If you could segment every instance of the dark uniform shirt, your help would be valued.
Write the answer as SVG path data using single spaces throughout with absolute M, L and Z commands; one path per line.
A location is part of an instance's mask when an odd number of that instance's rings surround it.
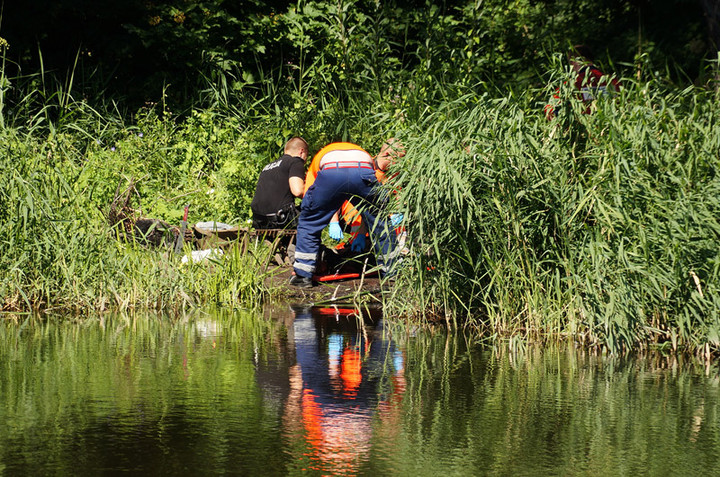
M 251 203 L 251 208 L 254 215 L 267 215 L 276 214 L 285 207 L 294 204 L 294 197 L 289 186 L 289 177 L 297 177 L 304 179 L 305 175 L 304 162 L 302 158 L 284 154 L 278 160 L 266 165 L 260 173 L 254 197 Z

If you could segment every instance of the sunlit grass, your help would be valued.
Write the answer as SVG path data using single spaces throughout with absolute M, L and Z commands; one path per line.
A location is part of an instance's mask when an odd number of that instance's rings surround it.
M 485 97 L 453 103 L 428 115 L 408 141 L 411 146 L 398 182 L 414 249 L 402 282 L 413 292 L 397 294 L 392 302 L 410 312 L 429 312 L 446 320 L 470 323 L 488 335 L 554 339 L 570 336 L 587 344 L 604 346 L 613 351 L 629 351 L 656 345 L 679 347 L 705 353 L 720 347 L 718 277 L 720 224 L 718 218 L 720 135 L 717 131 L 718 108 L 710 93 L 701 89 L 672 90 L 657 84 L 627 84 L 621 97 L 596 101 L 592 114 L 582 114 L 580 103 L 569 97 L 564 115 L 549 123 L 544 117 L 535 92 L 495 99 Z
M 263 282 L 267 275 L 262 265 L 268 263 L 270 251 L 260 243 L 237 244 L 215 262 L 185 265 L 181 263 L 181 255 L 172 253 L 171 247 L 148 249 L 132 242 L 121 242 L 115 239 L 115 235 L 102 212 L 92 206 L 92 202 L 72 186 L 80 168 L 49 159 L 42 151 L 46 144 L 7 135 L 4 155 L 0 162 L 3 210 L 0 214 L 4 252 L 0 257 L 0 293 L 3 310 L 39 310 L 47 312 L 69 311 L 83 313 L 95 311 L 145 309 L 175 310 L 209 303 L 249 306 L 259 304 L 267 290 Z M 241 254 L 235 251 L 241 245 L 252 253 Z

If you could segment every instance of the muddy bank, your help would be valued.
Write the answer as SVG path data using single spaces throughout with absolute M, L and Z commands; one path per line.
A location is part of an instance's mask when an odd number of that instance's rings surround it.
M 376 276 L 323 282 L 317 282 L 316 286 L 306 289 L 298 288 L 290 285 L 289 281 L 292 274 L 292 267 L 285 266 L 272 268 L 266 283 L 267 286 L 275 290 L 279 290 L 281 295 L 292 301 L 301 301 L 308 304 L 331 303 L 350 303 L 356 300 L 368 301 L 372 303 L 380 304 L 383 291 L 387 293 L 390 289 L 387 283 L 383 283 Z

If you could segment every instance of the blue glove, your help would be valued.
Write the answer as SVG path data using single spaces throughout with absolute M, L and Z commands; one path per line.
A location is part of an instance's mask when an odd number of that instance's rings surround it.
M 405 216 L 401 213 L 395 213 L 390 215 L 391 223 L 393 227 L 397 227 L 403 220 Z
M 338 241 L 342 240 L 344 236 L 341 228 L 340 227 L 339 222 L 335 221 L 331 221 L 329 225 L 329 236 L 333 239 L 337 241 Z
M 351 244 L 351 251 L 354 252 L 363 252 L 365 248 L 366 238 L 365 234 L 359 233 L 353 240 Z

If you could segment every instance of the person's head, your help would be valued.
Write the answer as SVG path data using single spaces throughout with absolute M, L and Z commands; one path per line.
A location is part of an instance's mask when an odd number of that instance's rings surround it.
M 376 158 L 377 167 L 381 170 L 385 171 L 393 164 L 395 163 L 398 158 L 405 156 L 405 148 L 400 141 L 395 138 L 390 138 L 385 142 Z
M 299 157 L 305 160 L 308 158 L 309 148 L 307 142 L 303 138 L 299 137 L 292 137 L 286 144 L 284 148 L 284 153 L 295 157 Z

